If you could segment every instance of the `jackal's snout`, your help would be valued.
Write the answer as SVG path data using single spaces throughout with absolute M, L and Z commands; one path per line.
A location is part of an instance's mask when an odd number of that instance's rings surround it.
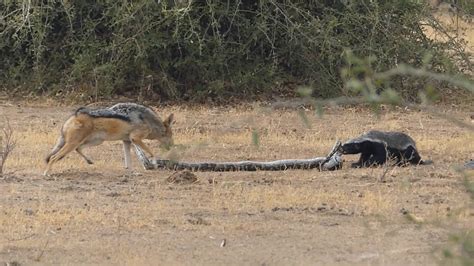
M 160 148 L 165 150 L 169 150 L 174 146 L 174 142 L 172 138 L 172 136 L 168 137 L 165 137 L 160 139 L 159 142 L 160 142 L 159 145 Z
M 159 140 L 160 144 L 159 145 L 160 148 L 167 150 L 171 149 L 172 146 L 174 146 L 173 134 L 172 130 L 172 126 L 174 123 L 174 115 L 172 114 L 171 113 L 167 119 L 163 121 L 163 123 L 165 130 L 164 136 L 162 136 Z

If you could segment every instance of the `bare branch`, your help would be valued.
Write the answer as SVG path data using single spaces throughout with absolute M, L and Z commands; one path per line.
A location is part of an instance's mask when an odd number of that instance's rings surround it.
M 375 79 L 387 79 L 397 75 L 406 75 L 418 77 L 426 77 L 434 79 L 440 81 L 445 81 L 450 83 L 456 86 L 462 87 L 473 93 L 474 93 L 474 83 L 465 78 L 461 77 L 438 73 L 434 73 L 423 69 L 418 69 L 405 64 L 401 64 L 397 67 L 389 70 L 388 71 L 375 74 Z

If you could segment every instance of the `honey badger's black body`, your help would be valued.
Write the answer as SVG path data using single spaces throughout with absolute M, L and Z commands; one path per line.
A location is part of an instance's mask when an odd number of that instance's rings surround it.
M 377 131 L 373 130 L 366 133 L 357 138 L 349 140 L 341 146 L 341 152 L 344 154 L 356 154 L 361 153 L 359 161 L 352 164 L 352 168 L 367 167 L 381 165 L 390 160 L 394 161 L 395 165 L 400 166 L 411 164 L 428 164 L 432 161 L 423 161 L 417 151 L 415 141 L 409 136 L 400 132 L 387 132 Z

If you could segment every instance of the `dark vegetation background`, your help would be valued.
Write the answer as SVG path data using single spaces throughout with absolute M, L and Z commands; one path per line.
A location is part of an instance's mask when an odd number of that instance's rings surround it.
M 406 0 L 357 1 L 329 0 L 316 1 L 254 0 L 219 1 L 209 0 L 156 0 L 118 1 L 114 0 L 10 1 L 0 1 L 0 87 L 12 94 L 80 95 L 85 98 L 109 96 L 119 94 L 131 96 L 141 95 L 150 99 L 207 101 L 214 100 L 250 99 L 254 97 L 295 96 L 297 85 L 307 85 L 313 89 L 312 95 L 319 97 L 350 96 L 357 93 L 344 88 L 344 80 L 353 77 L 364 79 L 379 71 L 384 71 L 403 63 L 437 72 L 458 73 L 472 66 L 463 54 L 462 41 L 452 38 L 442 43 L 429 40 L 423 32 L 423 24 L 439 27 L 424 1 Z M 398 77 L 379 85 L 380 89 L 389 86 L 405 96 L 414 97 L 419 89 L 425 87 L 427 81 L 408 77 Z M 473 11 L 472 3 L 461 1 L 469 12 Z

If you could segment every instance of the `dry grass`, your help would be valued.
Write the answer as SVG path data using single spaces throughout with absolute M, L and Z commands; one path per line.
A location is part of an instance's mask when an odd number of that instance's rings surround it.
M 439 11 L 434 14 L 435 18 L 437 19 L 445 26 L 454 33 L 458 34 L 458 38 L 459 37 L 463 38 L 466 42 L 466 51 L 474 54 L 474 28 L 471 21 L 469 21 L 470 18 L 464 18 L 461 16 L 457 16 L 453 13 L 445 11 Z M 436 40 L 441 41 L 448 41 L 447 36 L 440 32 L 435 31 L 431 28 L 427 28 L 426 31 L 427 36 Z
M 168 184 L 169 171 L 146 172 L 134 161 L 137 170 L 141 175 L 131 175 L 122 169 L 121 143 L 109 143 L 84 151 L 94 159 L 95 165 L 88 165 L 76 154 L 72 154 L 53 168 L 53 178 L 41 177 L 45 156 L 55 143 L 61 124 L 68 116 L 68 108 L 0 107 L 1 112 L 9 116 L 17 135 L 17 147 L 6 167 L 9 174 L 0 181 L 0 262 L 80 264 L 148 264 L 158 261 L 169 264 L 312 264 L 317 261 L 326 264 L 420 264 L 433 263 L 439 248 L 449 237 L 444 225 L 453 224 L 462 228 L 473 222 L 472 209 L 468 208 L 469 198 L 454 167 L 474 156 L 474 134 L 431 115 L 413 110 L 384 111 L 378 118 L 369 111 L 360 108 L 330 109 L 321 119 L 308 111 L 309 127 L 305 125 L 296 111 L 275 110 L 256 105 L 251 108 L 194 108 L 170 107 L 160 111 L 163 116 L 173 112 L 177 120 L 175 142 L 180 146 L 162 156 L 179 158 L 186 161 L 263 160 L 317 157 L 327 153 L 337 138 L 345 140 L 370 129 L 400 130 L 408 133 L 417 140 L 422 157 L 435 160 L 433 166 L 388 169 L 384 183 L 380 179 L 385 169 L 344 169 L 335 172 L 299 171 L 270 172 L 196 173 L 200 182 L 190 185 Z M 469 110 L 440 109 L 469 123 Z M 426 223 L 423 227 L 406 219 L 405 211 Z M 260 147 L 253 146 L 251 137 L 254 130 L 260 133 Z M 220 242 L 225 238 L 227 246 L 221 249 Z M 356 160 L 356 156 L 347 156 L 346 160 Z M 156 143 L 150 142 L 153 149 L 158 150 Z

